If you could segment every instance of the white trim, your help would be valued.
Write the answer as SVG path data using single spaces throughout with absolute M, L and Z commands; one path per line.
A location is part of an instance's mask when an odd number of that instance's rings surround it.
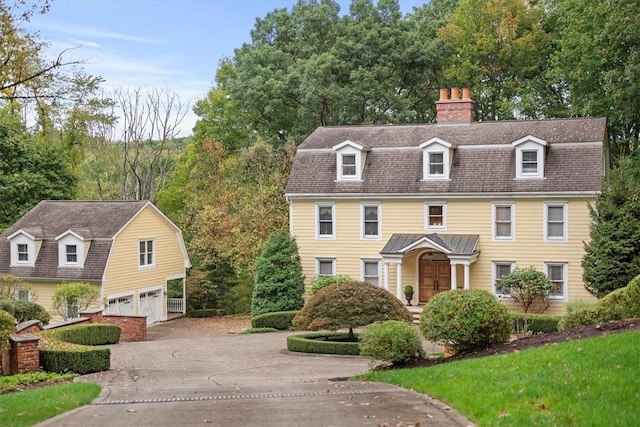
M 546 242 L 568 242 L 568 202 L 564 201 L 544 201 L 543 204 L 543 240 Z M 549 222 L 548 215 L 548 211 L 550 207 L 561 207 L 563 210 L 563 236 L 559 237 L 555 236 L 549 236 L 549 232 L 548 228 Z
M 595 198 L 602 192 L 598 191 L 588 191 L 583 192 L 524 192 L 492 193 L 493 192 L 484 193 L 396 193 L 392 195 L 385 193 L 371 193 L 365 194 L 366 197 L 384 200 L 411 200 L 416 199 L 427 200 L 431 198 L 440 200 L 445 197 L 449 200 L 472 199 L 521 198 L 525 199 L 536 198 L 545 198 L 547 199 L 555 197 L 566 199 L 570 198 L 579 199 L 589 198 L 590 197 Z M 291 200 L 305 200 L 309 199 L 318 200 L 344 200 L 363 199 L 363 193 L 288 193 L 284 196 Z
M 137 240 L 138 258 L 137 262 L 138 266 L 138 269 L 147 269 L 155 267 L 156 263 L 156 252 L 157 250 L 156 239 L 152 237 L 147 238 L 140 238 Z M 143 264 L 140 263 L 140 256 L 143 254 L 140 250 L 140 243 L 145 242 L 145 263 Z M 152 258 L 151 263 L 147 263 L 148 246 L 148 242 L 152 242 L 152 246 L 151 257 Z
M 335 202 L 322 202 L 314 204 L 315 218 L 315 238 L 319 240 L 332 240 L 336 238 L 336 207 Z M 320 221 L 319 212 L 320 208 L 326 208 L 331 207 L 331 228 L 332 234 L 320 234 Z
M 562 295 L 550 296 L 552 295 L 547 296 L 547 299 L 561 301 L 566 301 L 568 297 L 568 290 L 569 286 L 568 281 L 568 262 L 564 261 L 548 261 L 544 263 L 544 272 L 551 281 L 551 279 L 549 276 L 549 266 L 561 266 L 563 275 L 563 284 Z
M 320 272 L 320 263 L 323 262 L 330 262 L 331 264 L 332 271 L 331 276 L 335 276 L 336 274 L 336 259 L 332 257 L 316 257 L 315 260 L 315 275 L 317 276 L 321 275 Z M 323 276 L 327 276 L 326 274 L 322 274 Z
M 381 268 L 381 259 L 377 258 L 367 258 L 365 257 L 360 259 L 360 277 L 361 281 L 366 282 L 365 269 L 365 263 L 377 263 L 377 287 L 381 287 L 382 283 Z
M 365 147 L 349 140 L 343 142 L 334 146 L 332 150 L 336 152 L 336 181 L 361 181 L 362 177 L 362 170 L 363 166 L 362 161 L 363 156 L 362 155 L 363 151 L 366 151 Z M 343 173 L 343 156 L 354 156 L 354 161 L 355 173 L 347 175 Z
M 10 237 L 10 266 L 32 267 L 35 265 L 36 253 L 36 243 L 34 238 L 28 233 L 19 230 L 19 232 L 13 233 Z M 18 255 L 25 252 L 18 252 L 19 246 L 23 245 L 26 246 L 26 252 L 27 260 L 20 260 Z
M 494 201 L 492 204 L 492 241 L 516 241 L 516 232 L 515 234 L 516 226 L 516 217 L 515 213 L 516 207 L 515 202 L 511 201 Z M 510 207 L 510 220 L 511 230 L 510 236 L 497 236 L 497 217 L 496 213 L 498 207 Z
M 517 140 L 511 144 L 516 150 L 516 179 L 537 179 L 544 178 L 545 162 L 545 148 L 549 144 L 545 141 L 530 135 L 525 137 Z M 536 152 L 536 172 L 528 172 L 523 169 L 523 152 Z
M 447 229 L 447 201 L 426 201 L 424 204 L 424 226 L 425 230 L 434 230 L 443 231 Z M 432 206 L 438 206 L 442 207 L 442 225 L 438 226 L 432 226 L 428 223 L 430 222 L 429 209 Z
M 382 236 L 382 208 L 380 202 L 362 202 L 360 205 L 360 234 L 361 240 L 380 240 Z M 368 207 L 373 207 L 377 208 L 377 235 L 365 235 L 365 209 Z
M 517 264 L 513 261 L 491 261 L 492 271 L 492 279 L 491 284 L 492 294 L 500 298 L 507 298 L 511 299 L 511 295 L 507 294 L 498 293 L 496 286 L 497 277 L 496 270 L 498 265 L 510 265 L 510 272 L 513 272 Z
M 418 145 L 423 151 L 423 180 L 449 180 L 452 151 L 452 144 L 438 138 L 432 138 Z M 431 173 L 431 161 L 430 156 L 433 154 L 442 154 L 442 165 L 443 169 L 442 173 Z

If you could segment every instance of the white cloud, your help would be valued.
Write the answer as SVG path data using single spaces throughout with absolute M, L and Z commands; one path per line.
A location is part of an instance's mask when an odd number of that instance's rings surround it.
M 48 22 L 40 22 L 38 25 L 40 29 L 43 29 L 77 37 L 83 37 L 120 40 L 151 44 L 157 44 L 161 42 L 155 39 L 115 32 L 101 30 L 97 29 L 78 26 Z
M 100 44 L 99 44 L 95 42 L 88 41 L 77 39 L 71 39 L 72 42 L 77 45 L 82 46 L 96 48 L 100 47 Z

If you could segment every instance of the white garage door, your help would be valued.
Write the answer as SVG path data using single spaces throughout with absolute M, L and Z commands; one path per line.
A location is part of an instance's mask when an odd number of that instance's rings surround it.
M 134 315 L 133 295 L 121 297 L 113 298 L 108 299 L 108 314 L 125 315 Z
M 147 324 L 151 324 L 160 321 L 162 316 L 162 304 L 161 291 L 152 291 L 140 293 L 140 315 L 144 315 L 147 316 Z

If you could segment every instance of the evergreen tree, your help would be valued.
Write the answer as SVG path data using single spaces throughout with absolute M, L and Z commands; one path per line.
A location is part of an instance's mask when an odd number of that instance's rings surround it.
M 627 162 L 622 161 L 616 169 L 612 170 L 610 187 L 604 190 L 596 202 L 596 208 L 591 210 L 593 222 L 590 235 L 591 241 L 585 245 L 586 253 L 582 262 L 584 280 L 586 289 L 599 299 L 614 290 L 626 286 L 632 278 L 640 274 L 640 209 L 640 188 L 637 184 L 638 180 L 634 178 L 627 166 Z
M 251 314 L 254 316 L 265 313 L 283 311 L 296 310 L 302 307 L 304 303 L 303 297 L 304 291 L 304 278 L 296 241 L 289 234 L 286 230 L 280 230 L 269 236 L 257 261 L 256 272 L 256 282 L 253 290 Z

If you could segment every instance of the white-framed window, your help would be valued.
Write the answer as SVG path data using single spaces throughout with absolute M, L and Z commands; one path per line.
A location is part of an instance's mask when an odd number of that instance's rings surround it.
M 139 267 L 146 267 L 154 265 L 154 240 L 139 240 Z
M 21 301 L 31 301 L 31 290 L 26 288 L 17 288 L 15 291 L 15 299 Z
M 434 229 L 441 230 L 446 229 L 446 203 L 442 202 L 429 202 L 425 204 L 425 229 Z
M 525 137 L 513 142 L 512 145 L 516 150 L 516 179 L 535 179 L 544 178 L 544 171 L 545 149 L 548 144 L 545 140 L 529 135 Z
M 17 244 L 17 258 L 19 263 L 28 263 L 29 261 L 29 249 L 28 244 Z
M 65 302 L 64 311 L 64 320 L 75 319 L 79 318 L 79 304 L 77 298 L 66 298 Z
M 545 241 L 566 242 L 567 240 L 567 202 L 544 202 L 544 237 Z
M 335 276 L 336 272 L 336 263 L 334 258 L 316 258 L 316 276 Z
M 492 289 L 494 294 L 503 297 L 509 296 L 498 290 L 498 287 L 502 278 L 510 274 L 514 270 L 515 266 L 515 262 L 511 261 L 494 261 L 492 271 Z
M 362 179 L 362 173 L 363 155 L 368 149 L 361 145 L 351 141 L 347 140 L 332 147 L 336 154 L 337 170 L 336 179 L 339 181 L 358 181 Z
M 493 236 L 494 240 L 515 240 L 515 205 L 512 203 L 493 203 Z
M 66 263 L 69 264 L 76 264 L 78 261 L 78 256 L 77 245 L 65 245 L 65 249 Z
M 380 285 L 380 260 L 374 259 L 361 259 L 361 280 L 372 284 L 378 286 Z
M 361 209 L 362 239 L 379 239 L 381 235 L 381 208 L 379 203 L 373 203 L 371 204 L 362 204 Z
M 566 262 L 545 262 L 544 266 L 545 270 L 545 273 L 554 285 L 554 289 L 546 296 L 550 299 L 561 299 L 563 300 L 567 298 L 568 270 Z
M 419 146 L 423 151 L 423 180 L 445 180 L 449 179 L 450 173 L 450 161 L 452 153 L 452 144 L 438 138 L 433 138 L 429 140 L 419 145 Z
M 316 237 L 322 239 L 331 238 L 335 238 L 335 204 L 331 203 L 325 204 L 318 203 L 320 204 L 316 204 Z

